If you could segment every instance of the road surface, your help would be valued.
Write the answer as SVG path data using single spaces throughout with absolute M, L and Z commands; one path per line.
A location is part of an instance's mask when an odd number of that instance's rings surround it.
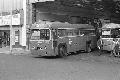
M 120 80 L 120 65 L 119 63 L 103 62 L 88 60 L 84 60 L 80 58 L 82 57 L 75 57 L 80 55 L 71 56 L 66 58 L 36 58 L 29 56 L 21 55 L 23 56 L 17 55 L 12 55 L 4 54 L 0 54 L 0 80 Z M 84 58 L 86 58 L 85 56 Z

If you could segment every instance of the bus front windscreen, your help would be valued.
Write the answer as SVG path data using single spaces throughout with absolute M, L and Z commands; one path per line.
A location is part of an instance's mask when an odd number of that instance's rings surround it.
M 32 30 L 31 31 L 31 40 L 39 40 L 40 38 L 40 33 L 39 29 L 34 29 Z
M 110 38 L 111 37 L 111 33 L 110 29 L 102 29 L 102 38 Z
M 120 29 L 118 28 L 115 28 L 111 29 L 106 29 L 102 30 L 102 37 L 105 38 L 120 38 Z
M 40 29 L 40 39 L 45 40 L 49 40 L 50 38 L 50 30 L 48 29 Z
M 48 29 L 34 29 L 32 30 L 31 31 L 31 40 L 49 40 L 50 38 L 50 30 Z

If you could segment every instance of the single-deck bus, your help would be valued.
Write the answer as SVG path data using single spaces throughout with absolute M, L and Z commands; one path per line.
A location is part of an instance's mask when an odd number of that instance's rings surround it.
M 100 38 L 97 43 L 99 44 L 97 44 L 100 50 L 110 51 L 110 52 L 116 56 L 120 56 L 120 24 L 110 23 L 105 25 L 99 30 L 101 30 L 101 34 L 102 33 Z
M 86 24 L 73 24 L 57 22 L 44 22 L 46 23 L 41 23 L 35 24 L 30 28 L 31 32 L 30 45 L 31 53 L 35 55 L 42 56 L 60 56 L 62 57 L 67 55 L 72 52 L 76 52 L 82 50 L 87 51 L 85 52 L 89 52 L 95 48 L 96 48 L 97 45 L 95 44 L 97 43 L 96 39 L 95 30 L 93 26 Z

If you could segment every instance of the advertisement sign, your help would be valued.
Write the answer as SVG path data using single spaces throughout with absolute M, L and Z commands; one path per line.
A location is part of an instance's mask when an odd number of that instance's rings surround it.
M 3 25 L 10 25 L 11 23 L 12 22 L 12 25 L 20 25 L 20 14 L 14 14 L 14 15 L 12 15 L 12 19 L 11 19 L 11 15 L 6 15 L 6 16 L 0 16 L 0 26 L 3 26 Z M 12 20 L 12 21 L 11 21 Z
M 20 25 L 20 14 L 16 14 L 12 16 L 12 25 Z
M 41 2 L 52 1 L 56 1 L 54 0 L 35 0 L 35 2 Z
M 0 25 L 2 25 L 2 16 L 0 16 Z
M 9 15 L 5 16 L 3 16 L 2 19 L 2 25 L 10 25 L 11 21 L 11 16 Z

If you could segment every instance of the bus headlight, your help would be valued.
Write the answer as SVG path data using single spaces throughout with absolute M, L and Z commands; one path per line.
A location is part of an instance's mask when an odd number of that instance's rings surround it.
M 44 49 L 40 47 L 39 49 L 42 50 Z
M 44 48 L 45 49 L 47 49 L 46 45 Z
M 31 49 L 35 49 L 34 45 Z

